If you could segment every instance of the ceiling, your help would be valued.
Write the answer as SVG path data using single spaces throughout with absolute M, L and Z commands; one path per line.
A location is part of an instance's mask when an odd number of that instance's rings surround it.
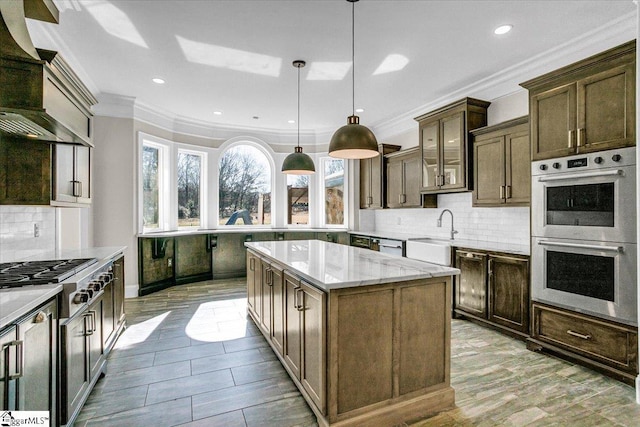
M 168 115 L 207 125 L 295 132 L 297 109 L 297 69 L 292 66 L 292 60 L 305 59 L 307 66 L 301 69 L 301 97 L 300 128 L 309 132 L 327 132 L 344 124 L 352 109 L 351 54 L 351 3 L 343 0 L 166 1 L 54 0 L 60 11 L 60 25 L 28 20 L 35 46 L 60 51 L 97 95 L 112 94 L 134 97 L 137 102 Z M 636 5 L 631 1 L 477 1 L 363 0 L 355 4 L 355 108 L 362 108 L 361 124 L 372 127 L 412 111 L 417 111 L 454 92 L 536 58 L 567 42 L 578 41 L 614 24 L 635 19 Z M 513 24 L 513 31 L 498 37 L 492 30 L 502 24 Z M 388 58 L 396 58 L 384 73 L 378 68 Z M 167 81 L 162 86 L 151 82 L 157 76 Z M 518 89 L 512 81 L 511 91 Z

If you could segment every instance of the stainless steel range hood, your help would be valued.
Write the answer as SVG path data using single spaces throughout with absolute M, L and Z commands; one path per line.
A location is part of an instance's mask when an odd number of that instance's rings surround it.
M 58 23 L 58 11 L 51 0 L 14 0 L 0 2 L 0 134 L 20 135 L 31 139 L 79 144 L 92 146 L 92 117 L 91 106 L 97 103 L 96 99 L 57 52 L 34 48 L 27 30 L 25 18 L 31 18 L 54 23 Z

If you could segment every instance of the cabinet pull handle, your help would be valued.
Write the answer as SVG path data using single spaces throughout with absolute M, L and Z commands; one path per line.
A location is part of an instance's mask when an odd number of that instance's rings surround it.
M 490 259 L 488 261 L 488 276 L 491 277 L 493 273 L 493 261 L 494 260 Z
M 582 334 L 571 330 L 567 330 L 567 334 L 568 334 L 575 337 L 580 338 L 584 340 L 589 340 L 593 337 L 591 335 L 587 334 Z
M 296 295 L 298 302 L 296 309 L 299 311 L 304 311 L 304 293 L 303 289 L 299 288 L 296 291 Z M 302 296 L 300 297 L 297 296 L 299 292 L 302 293 Z
M 573 130 L 569 130 L 568 133 L 568 144 L 567 148 L 571 149 L 573 146 L 573 141 L 572 136 Z
M 8 379 L 11 380 L 18 379 L 24 375 L 24 348 L 23 350 L 24 342 L 21 340 L 15 340 L 7 343 L 7 348 L 14 347 L 15 345 L 17 352 L 18 358 L 16 362 L 16 373 L 8 373 Z M 9 362 L 8 357 L 6 361 L 8 367 Z M 8 354 L 10 358 L 10 351 Z
M 500 189 L 500 199 L 505 199 L 505 186 L 502 186 L 501 184 Z
M 88 336 L 93 335 L 93 328 L 91 324 L 90 323 L 88 324 L 87 320 L 89 320 L 89 322 L 92 322 L 92 319 L 91 312 L 89 312 L 83 315 L 84 319 L 85 332 L 85 336 Z
M 82 195 L 82 182 L 80 181 L 71 181 L 73 186 L 73 196 L 76 197 L 81 197 Z
M 576 143 L 577 147 L 585 146 L 584 145 L 584 139 L 585 133 L 586 133 L 584 128 L 578 128 L 577 131 L 577 139 Z
M 511 186 L 509 185 L 507 185 L 505 186 L 506 190 L 506 199 L 511 199 L 512 197 Z
M 249 262 L 250 268 L 251 271 L 255 271 L 255 258 L 251 257 Z
M 271 275 L 272 271 L 269 267 L 265 272 L 266 273 L 265 278 L 266 284 L 269 286 L 271 286 Z
M 372 196 L 368 196 L 367 199 L 367 205 L 370 206 L 373 204 L 373 198 Z

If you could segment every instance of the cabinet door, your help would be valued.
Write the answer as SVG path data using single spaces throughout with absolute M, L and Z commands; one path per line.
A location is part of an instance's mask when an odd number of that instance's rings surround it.
M 382 169 L 384 156 L 383 158 L 382 152 L 380 155 L 370 159 L 371 163 L 371 168 L 370 175 L 371 173 L 370 194 L 371 195 L 370 202 L 370 208 L 383 208 L 383 173 Z
M 92 303 L 88 310 L 89 328 L 87 331 L 88 338 L 90 378 L 93 378 L 100 370 L 102 366 L 104 350 L 103 345 L 104 340 L 102 334 L 103 312 L 103 298 L 102 298 Z
M 473 206 L 497 206 L 505 203 L 505 161 L 504 136 L 498 136 L 487 139 L 478 138 L 474 143 L 474 181 Z
M 124 264 L 124 256 L 123 256 L 114 261 L 113 272 L 114 276 L 113 280 L 114 294 L 114 309 L 115 327 L 119 329 L 120 323 L 124 322 L 125 312 L 124 306 L 125 298 L 125 287 Z
M 360 208 L 365 209 L 369 208 L 373 204 L 372 195 L 372 159 L 360 159 Z
M 326 329 L 325 318 L 325 294 L 302 281 L 298 300 L 301 305 L 302 321 L 302 338 L 303 358 L 301 376 L 301 383 L 317 407 L 322 413 L 326 413 L 325 402 L 325 376 L 326 372 L 325 349 L 325 333 Z
M 76 201 L 79 203 L 91 203 L 91 148 L 83 146 L 74 146 L 75 164 L 75 191 Z
M 74 194 L 74 185 L 75 177 L 74 173 L 75 165 L 75 153 L 74 146 L 69 144 L 54 144 L 54 183 L 53 200 L 61 202 L 65 202 L 76 203 L 76 197 Z
M 454 303 L 455 308 L 459 309 L 480 317 L 486 318 L 487 309 L 486 304 L 486 255 L 478 253 L 463 251 L 456 251 L 456 267 L 461 270 L 461 274 L 456 277 L 456 285 Z
M 175 238 L 176 251 L 176 258 L 175 275 L 176 281 L 183 279 L 188 279 L 180 283 L 185 283 L 191 281 L 195 278 L 200 277 L 204 280 L 210 277 L 212 269 L 212 256 L 209 244 L 209 234 L 198 234 L 187 236 L 179 236 Z
M 507 204 L 518 205 L 527 205 L 530 203 L 531 185 L 531 169 L 530 150 L 529 131 L 524 131 L 506 135 L 505 140 L 505 150 L 506 160 L 505 164 L 506 180 L 506 185 L 505 198 Z
M 489 307 L 488 320 L 493 322 L 521 332 L 528 333 L 529 325 L 529 275 L 528 260 L 524 259 L 499 256 L 490 256 L 488 261 L 489 277 Z
M 571 84 L 532 95 L 530 101 L 532 160 L 538 160 L 569 155 L 575 153 L 576 137 L 575 133 L 576 125 L 576 84 Z
M 0 332 L 0 409 L 5 410 L 16 410 L 16 380 L 11 380 L 9 377 L 17 372 L 18 351 L 16 345 L 17 332 L 15 326 L 11 326 Z
M 466 188 L 466 142 L 465 131 L 464 112 L 459 112 L 454 115 L 441 119 L 441 134 L 442 160 L 440 166 L 440 188 L 446 189 Z
M 142 289 L 147 285 L 151 285 L 160 282 L 172 282 L 174 275 L 174 238 L 141 238 L 139 241 L 140 251 L 141 275 Z
M 271 341 L 281 356 L 284 352 L 284 287 L 283 270 L 275 265 L 271 265 L 272 311 Z
M 50 411 L 50 419 L 57 419 L 56 414 L 57 402 L 56 398 L 57 382 L 57 331 L 58 327 L 57 320 L 57 301 L 53 300 L 17 324 L 19 339 L 23 341 L 23 375 L 18 381 L 18 392 L 19 400 L 17 405 L 19 410 Z
M 220 233 L 215 236 L 217 243 L 212 250 L 213 278 L 220 279 L 245 276 L 246 271 L 246 250 L 244 245 L 245 239 L 253 239 L 253 236 L 240 233 Z M 263 233 L 270 234 L 273 240 L 273 233 Z M 256 237 L 262 233 L 257 233 Z
M 417 155 L 404 161 L 404 171 L 403 175 L 404 181 L 404 199 L 403 207 L 421 207 L 420 179 L 421 177 L 421 158 Z
M 15 205 L 48 205 L 51 200 L 51 149 L 49 144 L 38 142 L 34 143 L 21 140 L 14 140 L 3 135 L 0 139 L 0 204 Z
M 403 185 L 403 160 L 390 159 L 387 164 L 387 207 L 392 208 L 402 207 Z
M 272 306 L 272 282 L 273 276 L 271 267 L 269 263 L 263 260 L 261 264 L 261 273 L 262 277 L 261 286 L 261 300 L 259 305 L 260 319 L 259 327 L 264 331 L 267 336 L 270 336 L 271 332 L 271 326 L 272 314 L 271 310 Z
M 258 302 L 257 293 L 262 290 L 259 286 L 259 278 L 261 274 L 260 267 L 261 269 L 260 259 L 253 253 L 247 250 L 247 298 L 248 310 L 257 316 L 257 300 Z
M 436 120 L 432 123 L 421 126 L 420 131 L 420 138 L 422 157 L 422 182 L 421 184 L 422 190 L 435 190 L 438 188 L 439 164 L 440 153 L 439 146 L 440 122 Z
M 115 330 L 114 301 L 114 290 L 113 281 L 106 283 L 103 289 L 103 319 L 102 326 L 103 348 L 108 348 L 115 337 L 113 334 Z
M 577 141 L 580 151 L 593 151 L 602 150 L 624 146 L 635 145 L 635 64 L 627 64 L 594 75 L 586 79 L 578 81 L 577 90 L 578 120 L 578 128 Z
M 86 313 L 69 321 L 61 326 L 62 344 L 63 350 L 61 353 L 62 357 L 61 370 L 61 377 L 64 378 L 62 387 L 61 424 L 66 424 L 66 423 L 81 403 L 81 399 L 89 383 L 88 350 L 88 345 L 87 334 L 90 332 L 91 326 L 90 314 Z
M 302 318 L 299 309 L 298 297 L 300 286 L 299 280 L 285 272 L 284 277 L 285 307 L 285 334 L 284 359 L 287 366 L 296 378 L 300 380 L 302 340 L 301 334 Z

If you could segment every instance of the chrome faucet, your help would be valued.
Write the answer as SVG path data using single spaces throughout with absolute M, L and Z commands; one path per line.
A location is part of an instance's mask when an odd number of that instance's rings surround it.
M 444 209 L 441 213 L 437 221 L 437 227 L 442 227 L 442 218 L 445 212 L 449 212 L 451 216 L 451 240 L 455 239 L 454 238 L 454 235 L 458 233 L 458 231 L 454 230 L 453 217 L 453 212 L 448 209 Z

